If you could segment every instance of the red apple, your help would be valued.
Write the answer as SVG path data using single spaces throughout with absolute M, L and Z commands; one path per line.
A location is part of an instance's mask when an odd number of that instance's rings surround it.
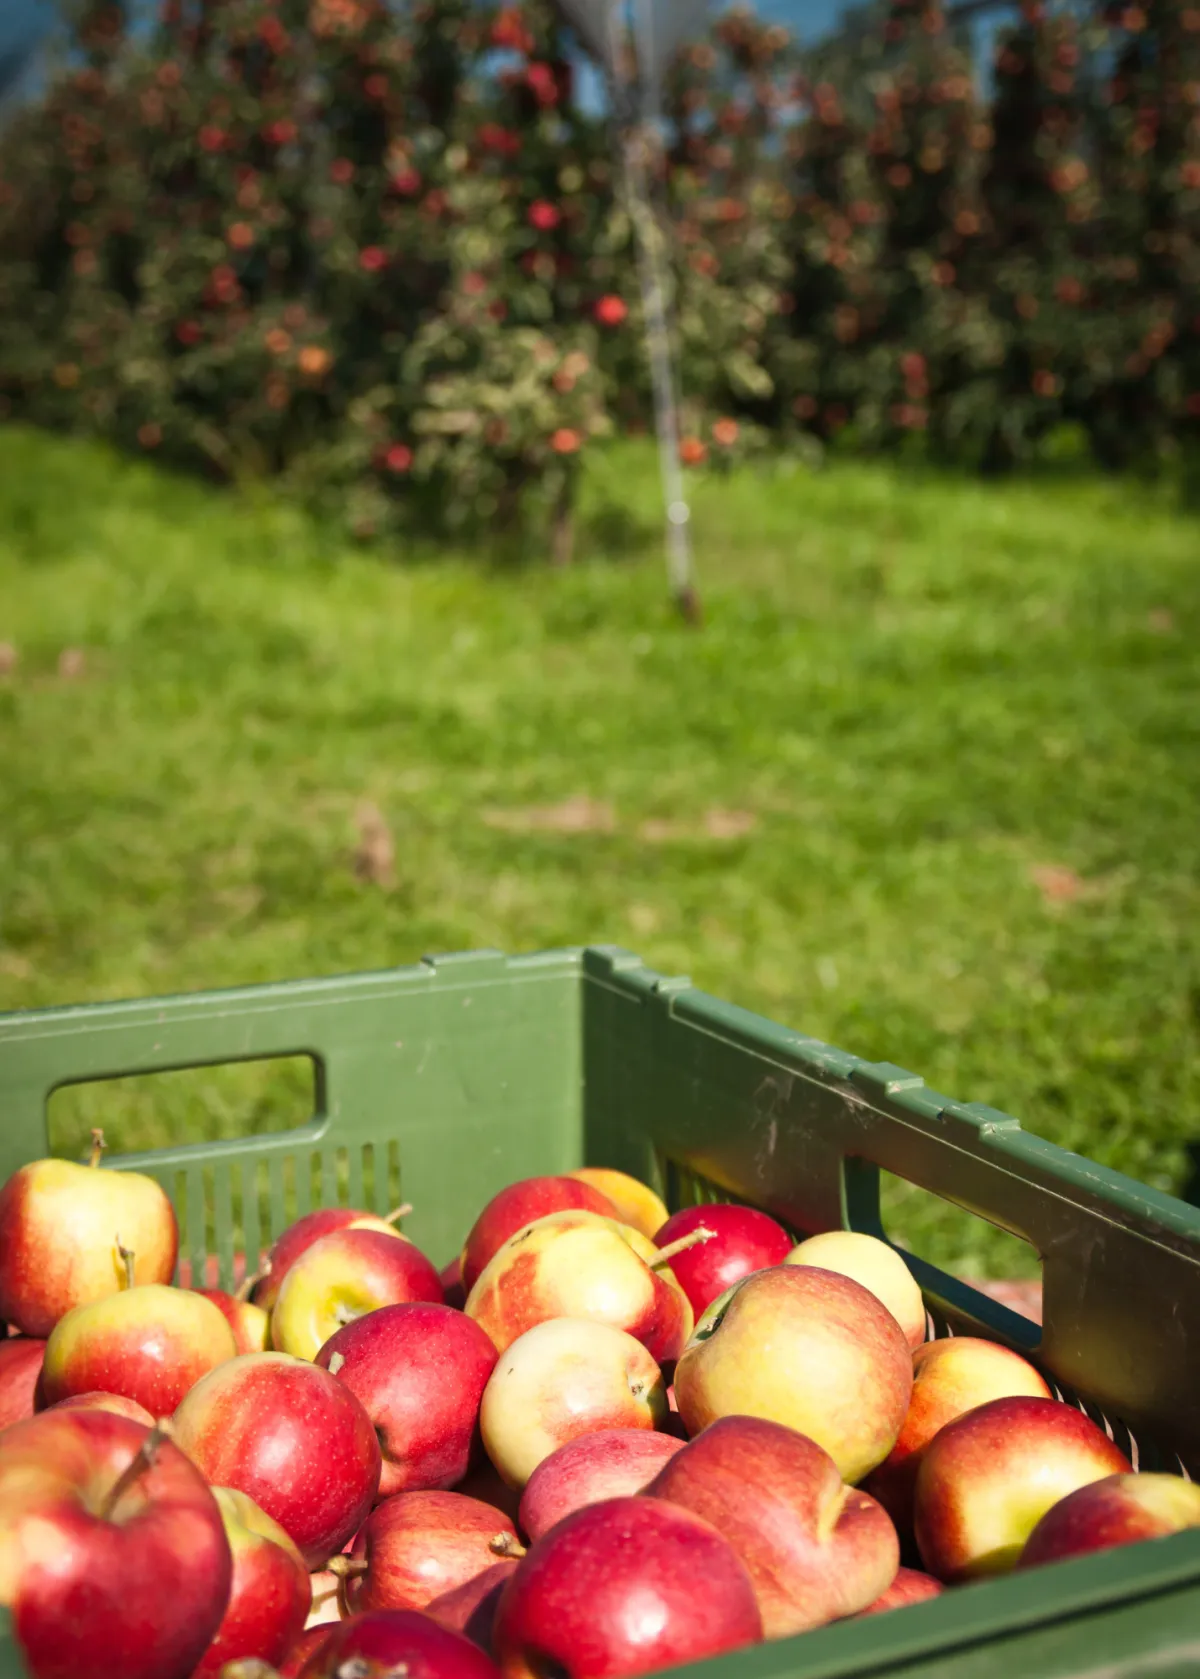
M 1024 1568 L 1151 1538 L 1165 1537 L 1188 1528 L 1200 1527 L 1200 1486 L 1178 1476 L 1156 1473 L 1116 1474 L 1092 1482 L 1067 1495 L 1044 1514 L 1026 1542 L 1019 1563 Z
M 1130 1470 L 1129 1462 L 1107 1435 L 1082 1412 L 1056 1400 L 1013 1396 L 985 1403 L 943 1427 L 926 1448 L 917 1477 L 913 1525 L 920 1554 L 928 1571 L 947 1583 L 1002 1572 L 1014 1568 L 1026 1543 L 1042 1516 L 1063 1497 L 1089 1483 Z
M 694 1318 L 686 1296 L 654 1244 L 631 1227 L 586 1210 L 552 1213 L 520 1229 L 495 1254 L 470 1290 L 465 1312 L 482 1325 L 501 1353 L 523 1333 L 551 1318 L 585 1319 L 608 1324 L 635 1336 L 659 1363 L 677 1359 L 691 1332 Z
M 331 1372 L 359 1398 L 377 1431 L 384 1458 L 379 1493 L 382 1498 L 404 1490 L 449 1488 L 462 1479 L 479 1447 L 478 1416 L 483 1393 L 498 1356 L 489 1338 L 475 1322 L 444 1304 L 410 1303 L 380 1308 L 338 1330 L 318 1352 L 315 1363 Z
M 33 1415 L 46 1344 L 44 1340 L 22 1337 L 0 1340 L 0 1430 Z
M 812 1440 L 779 1423 L 743 1416 L 730 1416 L 714 1422 L 669 1460 L 648 1488 L 649 1497 L 669 1500 L 708 1520 L 720 1531 L 744 1563 L 754 1583 L 766 1638 L 784 1638 L 857 1612 L 872 1603 L 894 1579 L 900 1560 L 898 1537 L 887 1513 L 869 1495 L 845 1485 L 831 1457 Z
M 98 1391 L 92 1391 L 70 1397 L 47 1407 L 47 1411 L 84 1410 L 99 1410 L 122 1416 L 139 1423 L 148 1428 L 152 1427 L 156 1420 L 152 1413 L 139 1403 L 124 1396 Z
M 945 1589 L 940 1582 L 924 1572 L 901 1566 L 891 1584 L 875 1601 L 858 1613 L 864 1615 L 884 1612 L 941 1595 Z
M 609 1197 L 591 1185 L 566 1176 L 540 1176 L 514 1182 L 500 1191 L 487 1203 L 467 1236 L 461 1255 L 460 1275 L 462 1284 L 468 1294 L 488 1263 L 510 1237 L 526 1226 L 548 1214 L 569 1209 L 583 1209 L 612 1219 L 617 1214 Z
M 311 1601 L 311 1586 L 303 1560 L 288 1535 L 246 1495 L 228 1488 L 213 1489 L 222 1517 L 233 1560 L 233 1573 L 228 1601 L 218 1631 L 191 1679 L 216 1679 L 228 1662 L 251 1657 L 273 1664 L 284 1658 L 303 1629 Z
M 978 1406 L 998 1398 L 1020 1396 L 1051 1398 L 1050 1389 L 1035 1368 L 1018 1354 L 995 1343 L 974 1337 L 956 1336 L 923 1344 L 913 1354 L 914 1383 L 908 1409 L 896 1443 L 883 1463 L 866 1479 L 865 1488 L 885 1506 L 901 1533 L 911 1533 L 915 1482 L 924 1450 L 943 1426 Z
M 343 1675 L 359 1679 L 464 1679 L 498 1679 L 495 1664 L 467 1637 L 441 1626 L 425 1615 L 410 1612 L 384 1611 L 358 1616 L 333 1630 L 300 1671 L 300 1679 L 342 1679 Z
M 270 1316 L 262 1307 L 222 1290 L 213 1288 L 194 1291 L 215 1305 L 225 1318 L 233 1334 L 237 1353 L 242 1354 L 270 1350 Z
M 340 1327 L 384 1306 L 416 1301 L 443 1304 L 443 1295 L 438 1276 L 430 1261 L 409 1240 L 362 1227 L 335 1231 L 316 1240 L 290 1266 L 282 1282 L 271 1316 L 271 1339 L 276 1350 L 312 1360 Z
M 699 1323 L 676 1369 L 674 1384 L 679 1413 L 690 1436 L 724 1415 L 754 1416 L 781 1423 L 811 1438 L 832 1456 L 844 1481 L 854 1484 L 886 1457 L 895 1443 L 907 1410 L 912 1387 L 912 1355 L 899 1325 L 874 1294 L 852 1279 L 814 1267 L 785 1265 L 754 1273 L 715 1300 Z
M 145 1175 L 99 1167 L 102 1138 L 93 1145 L 93 1167 L 49 1158 L 20 1167 L 0 1189 L 0 1317 L 31 1337 L 47 1337 L 61 1317 L 74 1308 L 120 1292 L 127 1272 L 119 1248 L 122 1244 L 135 1252 L 137 1284 L 168 1283 L 174 1273 L 178 1243 L 177 1225 L 172 1205 L 160 1185 Z
M 270 1313 L 274 1307 L 283 1279 L 293 1263 L 318 1239 L 339 1230 L 351 1228 L 372 1229 L 407 1241 L 390 1221 L 364 1210 L 338 1207 L 325 1207 L 300 1217 L 277 1238 L 264 1263 L 262 1274 L 254 1286 L 251 1298 L 256 1305 Z
M 701 1229 L 713 1232 L 710 1238 L 678 1254 L 670 1264 L 698 1319 L 721 1293 L 754 1271 L 781 1264 L 794 1246 L 792 1238 L 772 1217 L 756 1209 L 730 1204 L 718 1204 L 684 1209 L 672 1215 L 654 1235 L 655 1246 L 662 1248 Z
M 424 1612 L 441 1625 L 468 1637 L 489 1655 L 493 1654 L 493 1637 L 495 1617 L 504 1588 L 519 1566 L 516 1559 L 501 1559 L 458 1587 L 446 1592 L 426 1605 Z
M 481 1433 L 487 1453 L 504 1481 L 523 1487 L 538 1465 L 570 1440 L 587 1433 L 616 1427 L 650 1430 L 666 1422 L 666 1402 L 661 1372 L 644 1346 L 624 1331 L 593 1321 L 565 1317 L 549 1319 L 517 1338 L 501 1357 L 485 1389 L 480 1412 Z
M 144 1285 L 74 1308 L 61 1319 L 48 1338 L 40 1388 L 46 1404 L 95 1390 L 116 1393 L 137 1401 L 156 1417 L 170 1414 L 197 1380 L 237 1353 L 232 1331 L 217 1307 L 194 1292 L 161 1285 Z
M 614 1497 L 633 1496 L 646 1488 L 673 1455 L 682 1449 L 683 1441 L 666 1434 L 637 1428 L 618 1428 L 594 1431 L 575 1438 L 543 1460 L 534 1471 L 525 1488 L 519 1508 L 519 1527 L 533 1541 L 574 1510 Z
M 505 1679 L 542 1679 L 551 1672 L 561 1679 L 620 1679 L 746 1647 L 762 1639 L 762 1624 L 751 1579 L 730 1545 L 708 1522 L 668 1502 L 639 1496 L 592 1504 L 565 1518 L 534 1544 L 503 1593 L 493 1630 L 497 1654 Z
M 231 1556 L 218 1505 L 200 1473 L 171 1442 L 128 1419 L 98 1410 L 43 1414 L 11 1426 L 0 1438 L 0 1601 L 11 1611 L 13 1630 L 30 1672 L 42 1679 L 177 1679 L 192 1672 L 221 1621 L 231 1584 Z
M 347 1562 L 342 1566 L 345 1576 L 342 1601 L 349 1614 L 385 1609 L 423 1609 L 429 1602 L 468 1581 L 518 1546 L 514 1527 L 493 1507 L 453 1492 L 425 1491 L 399 1494 L 378 1504 L 357 1536 Z
M 307 1663 L 324 1644 L 334 1629 L 329 1624 L 307 1628 L 297 1637 L 290 1649 L 278 1666 L 278 1679 L 300 1679 Z
M 217 1368 L 192 1388 L 174 1416 L 175 1439 L 213 1483 L 243 1491 L 286 1531 L 298 1548 L 309 1570 L 321 1568 L 359 1529 L 375 1497 L 381 1469 L 380 1448 L 368 1415 L 349 1389 L 316 1365 L 278 1353 L 242 1355 Z

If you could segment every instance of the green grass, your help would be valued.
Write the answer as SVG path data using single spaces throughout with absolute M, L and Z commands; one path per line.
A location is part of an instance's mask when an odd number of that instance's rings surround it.
M 0 430 L 0 633 L 21 655 L 0 686 L 0 1008 L 129 996 L 401 964 L 430 951 L 616 941 L 709 990 L 868 1057 L 913 1067 L 938 1089 L 1014 1111 L 1030 1129 L 1178 1193 L 1200 1120 L 1197 771 L 1200 767 L 1200 528 L 1150 489 L 1075 477 L 993 487 L 862 463 L 746 473 L 696 486 L 694 526 L 708 621 L 698 634 L 679 626 L 664 603 L 652 456 L 632 446 L 603 455 L 587 480 L 582 562 L 568 575 L 468 559 L 358 553 L 266 499 L 224 497 L 94 447 Z M 103 1116 L 124 1145 L 294 1121 L 303 1079 L 256 1068 L 58 1098 L 55 1140 L 75 1146 L 86 1123 Z M 926 1254 L 969 1270 L 1011 1263 L 990 1231 L 893 1191 L 900 1229 Z M 395 883 L 384 889 L 355 875 L 356 809 L 367 799 L 383 811 L 396 843 Z M 597 807 L 579 832 L 539 812 L 585 798 Z M 58 673 L 63 647 L 85 650 L 82 675 Z

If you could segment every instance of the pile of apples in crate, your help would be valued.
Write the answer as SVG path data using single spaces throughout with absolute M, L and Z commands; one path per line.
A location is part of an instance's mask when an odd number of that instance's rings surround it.
M 923 1298 L 900 1255 L 873 1237 L 834 1231 L 799 1243 L 762 1211 L 714 1204 L 671 1215 L 650 1188 L 621 1173 L 598 1168 L 511 1184 L 482 1208 L 459 1256 L 442 1274 L 391 1221 L 344 1208 L 313 1212 L 288 1228 L 239 1295 L 174 1286 L 178 1226 L 167 1196 L 151 1178 L 104 1168 L 98 1140 L 91 1166 L 46 1159 L 19 1170 L 0 1195 L 0 1499 L 0 1598 L 34 1679 L 178 1679 L 280 1675 L 317 1679 L 582 1679 L 638 1674 L 913 1603 L 962 1582 L 1200 1524 L 1200 1490 L 1180 1476 L 1137 1474 L 1102 1428 L 1053 1395 L 1030 1363 L 994 1343 L 962 1337 L 927 1343 Z

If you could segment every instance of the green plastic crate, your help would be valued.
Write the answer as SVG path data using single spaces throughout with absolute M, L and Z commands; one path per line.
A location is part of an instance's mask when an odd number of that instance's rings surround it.
M 1026 1133 L 1010 1115 L 943 1097 L 894 1065 L 868 1063 L 647 970 L 635 956 L 608 946 L 508 958 L 492 951 L 450 956 L 389 972 L 178 997 L 0 1015 L 0 1177 L 48 1151 L 47 1098 L 62 1085 L 261 1058 L 310 1055 L 317 1066 L 317 1112 L 310 1124 L 293 1131 L 109 1159 L 158 1178 L 180 1209 L 184 1258 L 197 1272 L 211 1251 L 228 1286 L 237 1246 L 256 1254 L 295 1213 L 329 1200 L 384 1209 L 403 1196 L 416 1206 L 405 1228 L 439 1265 L 453 1255 L 483 1201 L 511 1179 L 590 1163 L 619 1167 L 654 1184 L 670 1205 L 734 1196 L 764 1207 L 800 1233 L 845 1226 L 881 1234 L 877 1169 L 883 1168 L 1029 1241 L 1043 1259 L 1043 1330 L 910 1255 L 938 1332 L 982 1333 L 1030 1355 L 1066 1396 L 1080 1401 L 1148 1464 L 1200 1466 L 1200 1212 Z M 956 1590 L 941 1599 L 675 1671 L 689 1679 L 1170 1679 L 1200 1676 L 1200 1530 Z M 18 1679 L 24 1668 L 0 1622 L 0 1679 Z

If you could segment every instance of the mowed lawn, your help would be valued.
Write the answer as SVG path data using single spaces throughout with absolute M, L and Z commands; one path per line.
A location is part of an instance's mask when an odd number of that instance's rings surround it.
M 1178 1194 L 1200 1126 L 1200 526 L 1151 489 L 1075 477 L 988 486 L 878 465 L 761 469 L 696 484 L 694 526 L 707 622 L 689 632 L 665 605 L 651 453 L 619 445 L 588 469 L 580 563 L 567 574 L 462 556 L 357 551 L 263 498 L 222 495 L 82 444 L 0 429 L 0 636 L 18 655 L 0 682 L 0 1007 L 21 1008 L 383 967 L 439 951 L 616 942 L 720 995 L 868 1057 L 911 1067 L 941 1091 L 1013 1111 L 1031 1129 Z M 98 1119 L 123 1146 L 294 1123 L 305 1092 L 296 1072 L 261 1067 L 62 1095 L 53 1106 L 56 1144 L 74 1149 Z M 931 1257 L 972 1271 L 1013 1267 L 988 1230 L 893 1189 L 894 1227 Z M 392 837 L 365 870 L 356 866 L 365 804 L 375 807 Z

